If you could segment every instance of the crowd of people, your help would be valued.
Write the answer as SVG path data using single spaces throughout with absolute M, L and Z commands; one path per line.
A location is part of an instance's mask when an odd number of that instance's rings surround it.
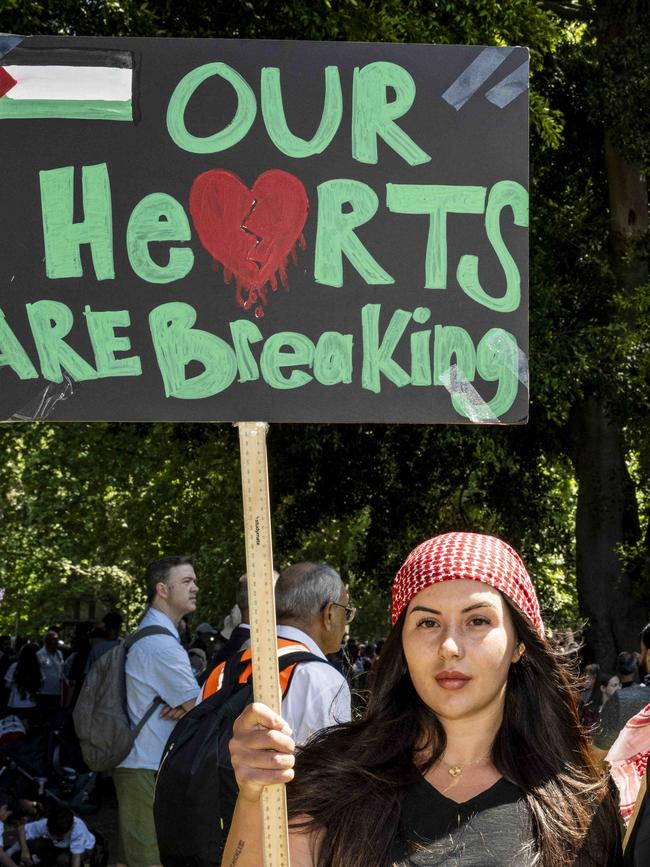
M 65 646 L 58 628 L 50 628 L 40 642 L 35 638 L 0 636 L 0 696 L 1 706 L 0 736 L 0 866 L 39 864 L 60 867 L 79 867 L 83 863 L 102 863 L 92 858 L 99 854 L 96 837 L 84 822 L 48 785 L 53 753 L 54 735 L 67 726 L 71 731 L 70 708 L 75 699 L 89 661 L 91 646 L 80 656 L 78 637 L 70 646 Z M 97 641 L 109 639 L 111 629 L 116 632 L 112 642 L 117 644 L 122 618 L 114 614 L 106 617 L 107 623 L 94 630 Z M 24 764 L 20 759 L 20 748 L 24 740 L 26 747 Z M 15 771 L 17 765 L 23 769 L 19 772 Z
M 581 647 L 570 630 L 551 639 L 545 632 L 533 585 L 516 553 L 500 540 L 475 534 L 446 534 L 415 548 L 397 575 L 393 588 L 393 628 L 386 639 L 364 641 L 353 638 L 354 609 L 340 575 L 326 563 L 297 563 L 275 574 L 278 655 L 299 649 L 310 655 L 285 677 L 280 719 L 263 705 L 252 704 L 236 722 L 230 748 L 240 796 L 224 820 L 232 825 L 222 864 L 243 867 L 262 864 L 256 818 L 261 788 L 270 782 L 295 780 L 289 788 L 292 863 L 297 867 L 382 867 L 386 865 L 455 864 L 460 851 L 472 851 L 472 863 L 553 866 L 623 864 L 617 807 L 628 822 L 639 796 L 650 746 L 650 685 L 650 624 L 642 633 L 639 647 L 620 653 L 615 671 L 607 672 L 591 663 L 575 678 Z M 250 647 L 247 576 L 240 577 L 235 604 L 219 630 L 206 622 L 190 628 L 200 588 L 189 557 L 165 557 L 151 563 L 147 573 L 148 604 L 137 628 L 157 627 L 129 649 L 125 667 L 128 714 L 133 725 L 146 719 L 128 754 L 111 773 L 119 805 L 118 867 L 152 867 L 163 863 L 154 818 L 154 784 L 165 746 L 178 721 L 221 688 L 227 662 Z M 4 720 L 17 720 L 10 736 L 57 724 L 57 716 L 74 708 L 85 679 L 95 663 L 122 641 L 122 617 L 109 611 L 99 624 L 80 624 L 68 645 L 54 626 L 41 641 L 0 637 L 0 687 Z M 90 859 L 96 839 L 81 818 L 55 803 L 41 816 L 31 815 L 3 790 L 0 776 L 0 864 L 35 863 L 77 866 Z M 603 769 L 610 769 L 620 795 L 616 807 Z M 633 725 L 635 755 L 625 755 Z M 5 848 L 5 822 L 15 825 Z M 358 807 L 350 814 L 350 797 Z

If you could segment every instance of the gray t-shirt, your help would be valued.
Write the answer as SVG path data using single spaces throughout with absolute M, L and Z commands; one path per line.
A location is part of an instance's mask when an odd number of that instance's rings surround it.
M 618 690 L 603 707 L 599 723 L 593 735 L 593 742 L 596 747 L 602 750 L 609 750 L 627 722 L 647 705 L 650 701 L 650 689 L 642 685 L 635 685 Z

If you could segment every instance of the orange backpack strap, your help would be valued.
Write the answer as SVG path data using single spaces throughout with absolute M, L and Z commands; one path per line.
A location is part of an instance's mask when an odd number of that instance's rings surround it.
M 311 659 L 306 661 L 316 660 L 321 661 L 318 657 L 312 654 L 308 647 L 303 643 L 289 639 L 277 638 L 277 650 L 278 660 L 280 664 L 283 658 L 293 654 L 302 652 L 309 655 Z M 208 698 L 220 689 L 223 683 L 226 662 L 223 662 L 214 669 L 206 680 L 200 697 L 201 701 Z M 251 647 L 240 652 L 238 664 L 242 668 L 237 680 L 241 684 L 246 684 L 252 677 Z M 286 694 L 298 661 L 280 670 L 280 684 L 282 698 Z
M 210 673 L 203 686 L 200 696 L 200 700 L 202 701 L 208 698 L 220 689 L 223 681 L 223 677 L 226 663 L 222 662 Z

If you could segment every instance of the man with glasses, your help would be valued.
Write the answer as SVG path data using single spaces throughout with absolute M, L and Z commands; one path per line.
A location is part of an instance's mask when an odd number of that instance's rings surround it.
M 113 772 L 119 807 L 119 836 L 118 867 L 153 867 L 160 864 L 153 814 L 153 801 L 155 777 L 166 742 L 177 721 L 194 706 L 199 690 L 186 650 L 182 646 L 177 626 L 183 616 L 195 611 L 198 588 L 191 557 L 171 556 L 152 561 L 147 570 L 148 606 L 137 628 L 158 627 L 160 634 L 147 634 L 130 648 L 125 664 L 128 714 L 134 725 L 143 718 L 156 699 L 162 702 L 161 708 L 156 707 L 138 735 L 128 756 Z
M 355 616 L 356 609 L 350 606 L 348 593 L 339 575 L 331 566 L 322 563 L 302 562 L 282 570 L 275 586 L 275 598 L 278 637 L 302 643 L 313 654 L 325 659 L 327 654 L 336 653 L 339 649 L 347 626 Z M 315 732 L 338 723 L 350 721 L 351 715 L 351 697 L 347 681 L 332 665 L 315 662 L 298 663 L 291 679 L 291 684 L 282 702 L 282 715 L 292 728 L 294 741 L 299 744 L 303 743 Z

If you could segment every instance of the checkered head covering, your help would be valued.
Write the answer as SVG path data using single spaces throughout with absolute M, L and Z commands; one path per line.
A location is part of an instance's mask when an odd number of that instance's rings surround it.
M 411 552 L 397 573 L 392 587 L 392 623 L 394 624 L 411 599 L 424 588 L 443 581 L 462 579 L 480 581 L 490 585 L 508 597 L 532 623 L 540 635 L 544 636 L 544 629 L 537 597 L 531 580 L 518 554 L 506 543 L 495 537 L 475 533 L 453 532 L 435 537 L 422 543 Z

